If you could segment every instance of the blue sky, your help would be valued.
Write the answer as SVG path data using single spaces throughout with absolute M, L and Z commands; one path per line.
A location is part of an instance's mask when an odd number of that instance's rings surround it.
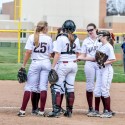
M 11 1 L 15 1 L 13 0 L 0 0 L 0 7 L 2 7 L 2 3 L 8 2 Z

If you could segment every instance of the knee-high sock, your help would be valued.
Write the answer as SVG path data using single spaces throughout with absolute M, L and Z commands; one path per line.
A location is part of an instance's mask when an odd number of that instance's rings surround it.
M 25 91 L 23 96 L 23 100 L 21 108 L 21 110 L 25 111 L 29 100 L 30 98 L 30 93 L 32 92 L 29 91 Z
M 38 105 L 40 97 L 40 93 L 32 92 L 31 96 L 32 108 L 34 110 L 36 110 L 38 107 Z
M 89 108 L 93 107 L 93 103 L 92 105 L 93 101 L 93 92 L 90 92 L 86 91 L 86 95 Z
M 37 93 L 37 98 L 36 103 L 38 109 L 39 107 L 39 103 L 40 97 L 40 93 Z
M 68 92 L 66 96 L 66 107 L 67 111 L 73 112 L 72 111 L 75 97 L 74 92 Z
M 57 92 L 56 95 L 56 105 L 60 107 L 61 101 L 61 96 L 60 92 Z
M 73 107 L 75 97 L 74 92 L 69 92 L 71 93 L 67 93 L 69 94 L 68 101 L 68 105 L 72 107 Z
M 105 102 L 105 109 L 109 111 L 111 111 L 110 106 L 110 97 L 106 97 L 108 98 L 104 98 Z
M 105 110 L 105 101 L 103 96 L 101 96 L 101 98 L 104 110 Z
M 45 108 L 46 101 L 47 95 L 47 91 L 41 91 L 40 94 L 40 111 L 42 111 L 43 112 Z
M 99 111 L 100 99 L 100 97 L 95 97 L 95 110 Z
M 61 107 L 64 95 L 65 94 L 61 94 L 61 96 L 60 107 Z
M 32 106 L 32 110 L 36 110 L 37 108 L 36 102 L 37 98 L 37 93 L 36 92 L 32 92 L 31 95 L 31 100 Z

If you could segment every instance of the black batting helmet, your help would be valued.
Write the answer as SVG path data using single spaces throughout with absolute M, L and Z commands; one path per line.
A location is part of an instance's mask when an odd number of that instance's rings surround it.
M 106 30 L 101 30 L 97 32 L 97 35 L 108 36 L 110 36 L 110 32 Z
M 63 31 L 67 31 L 74 32 L 76 29 L 76 27 L 75 23 L 71 20 L 66 20 L 62 26 Z

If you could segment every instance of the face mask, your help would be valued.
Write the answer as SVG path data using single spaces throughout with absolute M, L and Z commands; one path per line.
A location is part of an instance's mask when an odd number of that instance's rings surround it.
M 102 40 L 98 39 L 99 42 L 102 42 L 100 41 Z
M 98 41 L 101 42 L 100 38 L 102 38 L 102 35 L 98 35 Z

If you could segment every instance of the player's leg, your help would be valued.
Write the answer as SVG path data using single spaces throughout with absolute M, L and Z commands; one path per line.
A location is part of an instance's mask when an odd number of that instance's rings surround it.
M 36 101 L 37 97 L 37 92 L 32 92 L 31 95 L 31 99 L 32 107 L 32 111 L 37 109 Z
M 109 92 L 112 80 L 113 76 L 113 68 L 111 66 L 107 66 L 109 67 L 105 67 L 103 70 L 102 77 L 102 84 L 101 88 L 102 96 L 104 100 L 104 108 L 105 108 L 103 113 L 100 117 L 104 118 L 108 118 L 112 117 L 111 109 L 110 104 L 111 106 L 110 101 L 110 92 Z
M 103 109 L 104 107 L 103 111 L 104 113 L 106 108 L 105 105 L 105 99 L 102 95 L 101 98 L 103 105 Z M 115 112 L 111 110 L 111 107 L 110 110 L 111 114 L 112 112 L 112 116 L 115 116 L 116 113 Z M 111 102 L 111 98 L 109 96 L 110 104 Z
M 100 117 L 99 109 L 101 96 L 101 81 L 102 77 L 101 79 L 101 74 L 100 70 L 97 70 L 96 73 L 96 82 L 94 91 L 95 99 L 95 110 L 94 111 L 87 114 L 89 117 Z
M 31 93 L 32 89 L 34 91 L 37 91 L 36 83 L 38 83 L 39 75 L 39 71 L 33 61 L 32 62 L 29 68 L 28 75 L 27 74 L 28 80 L 27 81 L 24 89 L 25 89 L 23 97 L 22 105 L 18 114 L 18 116 L 24 116 L 26 115 L 22 115 L 20 114 L 25 114 L 25 111 L 30 98 Z M 34 73 L 35 71 L 35 75 Z M 34 90 L 33 89 L 34 87 Z
M 52 111 L 48 113 L 48 117 L 59 117 L 62 113 L 63 112 L 61 106 L 61 100 L 62 102 L 61 94 L 62 96 L 61 91 L 61 86 L 58 84 L 54 84 L 56 85 L 51 86 L 51 90 L 52 100 L 52 106 L 53 110 Z
M 65 80 L 62 84 L 61 89 L 61 98 L 60 105 L 61 109 L 60 113 L 63 114 L 65 113 L 65 111 L 62 107 L 63 97 L 64 99 L 65 90 L 64 85 L 66 81 Z
M 50 88 L 51 89 L 52 101 L 52 106 L 53 108 L 56 103 L 56 98 L 55 94 L 54 87 L 52 84 Z M 63 86 L 61 88 L 61 99 L 60 103 L 61 111 L 59 112 L 64 113 L 66 111 L 61 107 L 63 99 L 65 93 L 64 86 Z M 58 63 L 57 63 L 54 69 L 57 70 L 58 68 Z M 48 113 L 50 114 L 54 113 L 52 112 L 54 111 L 50 112 Z M 65 82 L 65 81 L 64 80 L 64 82 Z M 63 85 L 63 82 L 62 84 Z
M 25 91 L 23 97 L 22 105 L 20 109 L 20 110 L 17 115 L 20 117 L 24 117 L 25 116 L 25 112 L 28 102 L 30 98 L 30 91 Z
M 31 97 L 32 109 L 32 113 L 30 114 L 35 115 L 37 115 L 39 110 L 38 104 L 39 104 L 40 97 L 40 93 L 38 92 L 33 92 L 31 93 Z
M 40 92 L 40 110 L 38 114 L 38 115 L 43 116 L 45 115 L 45 111 L 44 113 L 45 107 L 47 96 L 48 82 L 48 75 L 51 68 L 51 63 L 49 62 L 45 62 L 47 63 L 43 64 L 41 69 L 40 76 L 40 82 L 39 86 Z
M 62 109 L 60 105 L 61 105 L 61 86 L 54 84 L 56 85 L 52 85 L 51 88 L 52 104 L 53 111 L 52 109 L 52 111 L 48 113 L 48 117 L 59 117 L 61 114 L 61 109 Z
M 64 116 L 69 117 L 73 116 L 72 115 L 72 111 L 75 98 L 74 89 L 74 84 L 77 71 L 77 63 L 73 63 L 72 62 L 71 67 L 72 65 L 71 70 L 66 77 L 65 88 L 66 103 L 66 113 L 65 111 Z
M 56 91 L 53 84 L 52 86 L 51 84 L 50 88 L 51 90 L 52 104 L 52 109 L 54 109 L 54 107 L 56 104 Z M 65 92 L 64 87 L 62 88 L 61 86 L 61 95 L 60 108 L 61 108 L 60 112 L 61 114 L 65 113 L 65 111 L 62 107 L 62 103 L 64 96 Z M 49 115 L 47 116 L 53 116 L 54 112 L 53 114 L 53 110 L 47 114 Z M 65 81 L 64 82 L 65 84 Z
M 59 78 L 58 82 L 55 84 L 54 85 L 51 89 L 52 99 L 53 111 L 48 114 L 48 117 L 58 117 L 62 114 L 60 113 L 61 111 L 61 105 L 60 107 L 61 103 L 61 93 L 62 89 L 61 91 L 62 87 L 63 83 L 64 85 L 63 81 L 64 82 L 67 69 L 65 67 L 63 63 L 59 63 L 61 64 L 58 64 L 57 75 L 58 73 Z
M 86 81 L 86 96 L 88 104 L 89 109 L 87 114 L 92 112 L 93 110 L 93 93 L 94 87 L 95 73 L 94 62 L 93 64 L 91 63 L 88 64 L 88 63 L 85 64 L 85 68 L 84 71 L 85 69 Z

